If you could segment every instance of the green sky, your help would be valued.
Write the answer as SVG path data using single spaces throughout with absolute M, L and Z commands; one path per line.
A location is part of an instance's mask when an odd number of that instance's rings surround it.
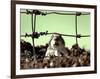
M 62 15 L 52 14 L 48 14 L 50 15 L 43 16 L 39 15 L 38 17 L 37 15 L 36 26 L 36 31 L 39 32 L 44 32 L 48 30 L 48 32 L 56 32 L 64 34 L 70 34 L 75 35 L 75 15 Z M 82 16 L 78 16 L 78 34 L 89 35 L 90 35 L 90 15 L 80 15 Z M 21 35 L 25 35 L 25 33 L 30 33 L 32 32 L 31 27 L 31 15 L 21 14 Z M 49 42 L 51 35 L 46 35 L 48 36 L 42 36 L 38 38 L 40 39 L 35 39 L 35 46 L 40 45 L 44 45 Z M 86 38 L 79 38 L 78 41 L 80 46 L 86 48 L 86 49 L 90 49 L 90 38 L 88 37 L 84 37 Z M 75 45 L 75 41 L 76 41 L 74 37 L 67 37 L 63 36 L 64 39 L 66 44 L 66 47 L 71 47 L 74 43 Z M 29 37 L 26 38 L 22 37 L 21 38 L 21 39 L 25 39 L 24 40 L 29 42 L 32 43 L 32 39 Z M 48 12 L 50 11 L 45 11 Z

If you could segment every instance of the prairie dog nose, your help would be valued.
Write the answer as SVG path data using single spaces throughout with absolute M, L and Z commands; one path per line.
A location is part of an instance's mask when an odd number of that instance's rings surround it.
M 58 46 L 60 44 L 57 42 L 56 41 L 54 45 Z

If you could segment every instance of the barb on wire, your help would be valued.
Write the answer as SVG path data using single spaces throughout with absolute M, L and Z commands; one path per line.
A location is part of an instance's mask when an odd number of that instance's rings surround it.
M 38 10 L 34 10 L 30 11 L 31 10 L 26 9 L 26 11 L 20 13 L 26 14 L 30 14 L 41 15 L 45 16 L 47 14 Z

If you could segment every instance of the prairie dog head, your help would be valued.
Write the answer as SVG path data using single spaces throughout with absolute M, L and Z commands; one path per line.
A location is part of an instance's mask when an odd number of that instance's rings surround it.
M 62 38 L 60 34 L 54 34 L 51 36 L 51 40 L 49 41 L 49 45 L 53 48 L 60 48 L 65 46 L 65 43 L 63 38 Z

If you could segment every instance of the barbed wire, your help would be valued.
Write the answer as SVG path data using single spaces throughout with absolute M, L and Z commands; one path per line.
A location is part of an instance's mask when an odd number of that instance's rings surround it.
M 62 36 L 73 37 L 81 38 L 82 37 L 90 37 L 90 35 L 82 35 L 80 34 L 74 35 L 62 34 L 53 32 L 55 33 L 48 33 L 48 31 L 44 32 L 35 32 L 31 34 L 27 34 L 27 32 L 25 35 L 21 35 L 21 37 L 26 37 L 39 38 L 40 36 L 53 34 L 58 34 Z

